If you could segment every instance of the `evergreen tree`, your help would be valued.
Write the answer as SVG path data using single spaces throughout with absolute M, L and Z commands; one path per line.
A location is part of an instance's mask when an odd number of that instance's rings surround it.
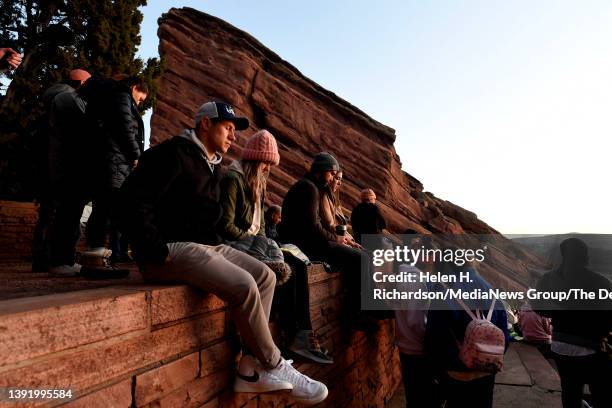
M 10 82 L 5 95 L 0 97 L 0 197 L 16 199 L 28 199 L 32 197 L 35 174 L 31 174 L 31 150 L 43 113 L 40 98 L 48 87 L 66 78 L 71 69 L 82 68 L 95 75 L 110 77 L 117 74 L 140 75 L 149 83 L 152 93 L 143 109 L 150 107 L 155 101 L 155 79 L 161 72 L 160 62 L 156 59 L 149 59 L 146 64 L 135 56 L 141 40 L 139 32 L 143 16 L 139 8 L 146 5 L 146 0 L 7 0 L 0 0 L 0 44 L 4 47 L 10 47 L 24 54 L 21 66 L 12 73 L 2 73 Z

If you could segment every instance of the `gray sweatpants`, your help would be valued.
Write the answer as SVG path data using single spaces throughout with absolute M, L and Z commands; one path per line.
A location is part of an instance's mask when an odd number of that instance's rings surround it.
M 280 352 L 273 341 L 268 324 L 276 280 L 275 274 L 263 263 L 248 255 L 226 245 L 210 246 L 189 242 L 168 243 L 169 261 L 160 265 L 145 265 L 141 272 L 146 281 L 167 282 L 180 282 L 196 287 L 213 294 L 228 303 L 233 318 L 245 344 L 266 368 L 273 368 L 280 360 Z

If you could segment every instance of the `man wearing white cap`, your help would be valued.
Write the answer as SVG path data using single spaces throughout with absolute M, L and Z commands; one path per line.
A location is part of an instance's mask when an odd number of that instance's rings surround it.
M 142 155 L 138 165 L 123 186 L 124 199 L 122 218 L 131 242 L 133 254 L 140 267 L 144 278 L 149 281 L 178 281 L 213 293 L 228 303 L 246 348 L 240 363 L 234 388 L 238 392 L 267 392 L 279 390 L 289 390 L 296 401 L 307 404 L 319 403 L 327 397 L 328 391 L 324 384 L 314 381 L 300 373 L 281 357 L 269 331 L 268 322 L 276 280 L 273 272 L 264 264 L 248 255 L 221 243 L 217 230 L 217 224 L 223 214 L 219 201 L 219 190 L 221 154 L 226 153 L 235 139 L 235 131 L 247 129 L 250 124 L 246 118 L 236 116 L 232 106 L 222 102 L 207 102 L 200 107 L 195 116 L 195 129 L 185 129 L 181 134 L 150 149 Z

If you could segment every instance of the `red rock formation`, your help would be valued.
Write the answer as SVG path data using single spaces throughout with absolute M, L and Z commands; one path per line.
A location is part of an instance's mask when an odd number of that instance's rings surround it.
M 257 130 L 265 128 L 272 132 L 278 140 L 281 157 L 281 165 L 273 169 L 269 185 L 269 200 L 278 204 L 291 184 L 305 173 L 314 154 L 325 150 L 334 154 L 344 168 L 343 203 L 349 211 L 359 201 L 359 190 L 368 187 L 376 192 L 382 210 L 392 231 L 398 232 L 409 228 L 441 234 L 497 234 L 497 232 L 472 213 L 423 191 L 422 183 L 402 170 L 400 159 L 394 148 L 395 134 L 394 130 L 376 121 L 354 106 L 304 76 L 294 67 L 248 34 L 219 19 L 192 9 L 172 9 L 159 20 L 160 54 L 165 59 L 167 68 L 159 84 L 158 104 L 153 114 L 151 143 L 155 144 L 175 135 L 183 128 L 193 126 L 194 113 L 202 102 L 214 98 L 226 100 L 251 119 L 251 128 L 243 132 L 230 153 L 236 158 L 246 138 Z M 495 253 L 490 265 L 496 265 L 496 270 L 485 267 L 483 273 L 494 282 L 508 288 L 523 289 L 529 282 L 531 269 L 539 269 L 543 265 L 534 257 L 525 253 L 519 254 L 528 260 L 526 265 L 517 268 L 513 259 L 516 254 L 508 254 L 506 250 Z M 500 237 L 497 247 L 503 248 L 509 244 Z

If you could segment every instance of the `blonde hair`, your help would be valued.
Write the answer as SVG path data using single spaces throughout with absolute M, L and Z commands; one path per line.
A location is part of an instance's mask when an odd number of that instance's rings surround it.
M 252 203 L 256 203 L 258 201 L 263 202 L 264 196 L 265 196 L 268 173 L 264 173 L 262 169 L 263 162 L 250 160 L 241 160 L 241 163 L 243 170 L 246 183 L 250 189 Z

